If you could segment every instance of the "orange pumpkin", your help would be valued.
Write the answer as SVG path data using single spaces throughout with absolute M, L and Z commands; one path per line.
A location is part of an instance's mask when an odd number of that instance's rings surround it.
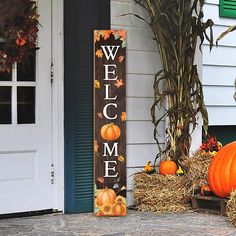
M 219 151 L 214 157 L 211 162 L 208 173 L 208 182 L 211 189 L 214 194 L 220 197 L 227 197 L 229 196 L 232 189 L 236 189 L 236 142 L 233 142 L 229 144 L 220 149 Z
M 174 174 L 175 174 L 177 170 L 177 166 L 175 162 L 173 161 L 166 160 L 161 162 L 160 161 L 159 173 L 163 175 Z
M 126 207 L 126 205 L 122 203 L 123 204 L 114 204 L 113 207 L 113 214 L 116 216 L 125 216 L 127 212 Z
M 113 141 L 119 138 L 121 133 L 121 131 L 119 127 L 113 123 L 109 123 L 111 124 L 107 124 L 103 125 L 100 132 L 101 136 L 104 140 Z
M 102 206 L 106 204 L 107 206 L 107 204 L 111 204 L 111 205 L 115 202 L 116 196 L 116 194 L 114 190 L 112 189 L 110 189 L 106 187 L 105 189 L 101 189 L 98 191 L 97 198 L 97 204 L 98 206 Z
M 200 194 L 204 196 L 208 196 L 212 195 L 212 192 L 209 185 L 204 185 L 206 186 L 202 186 L 200 189 Z
M 19 38 L 21 39 L 17 38 L 15 42 L 16 44 L 16 45 L 20 46 L 24 46 L 26 43 L 26 38 Z

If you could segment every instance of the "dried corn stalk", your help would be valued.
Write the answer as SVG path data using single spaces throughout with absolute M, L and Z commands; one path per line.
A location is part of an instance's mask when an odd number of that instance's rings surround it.
M 169 1 L 165 0 L 135 0 L 135 2 L 143 7 L 147 12 L 150 17 L 150 25 L 157 43 L 160 55 L 162 61 L 163 69 L 156 74 L 154 82 L 154 102 L 151 110 L 152 120 L 155 127 L 154 132 L 154 137 L 158 145 L 161 154 L 168 152 L 169 157 L 176 161 L 181 157 L 189 154 L 189 150 L 191 142 L 191 134 L 196 127 L 197 123 L 197 116 L 199 112 L 202 114 L 205 132 L 208 126 L 208 116 L 203 97 L 202 85 L 197 72 L 197 67 L 194 63 L 195 55 L 198 43 L 198 39 L 200 39 L 200 48 L 205 38 L 210 44 L 210 50 L 213 45 L 212 27 L 214 23 L 210 19 L 203 23 L 203 10 L 204 0 L 173 0 Z M 168 125 L 166 130 L 167 136 L 167 144 L 164 150 L 160 147 L 158 129 L 161 121 L 167 116 Z M 157 119 L 156 112 L 157 108 L 163 106 L 167 103 L 165 114 Z M 210 36 L 207 35 L 206 30 L 210 28 Z

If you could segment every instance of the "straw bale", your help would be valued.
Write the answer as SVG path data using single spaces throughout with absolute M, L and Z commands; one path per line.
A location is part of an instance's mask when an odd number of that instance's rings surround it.
M 140 211 L 151 211 L 160 213 L 167 212 L 181 212 L 186 211 L 190 209 L 190 205 L 189 203 L 190 199 L 190 195 L 189 182 L 185 176 L 166 175 L 166 176 L 161 175 L 157 174 L 149 175 L 143 172 L 141 173 L 136 173 L 134 177 L 134 188 L 133 195 L 136 207 Z
M 227 213 L 228 219 L 232 225 L 236 226 L 236 190 L 233 190 L 230 195 L 230 198 L 228 202 L 227 203 Z
M 185 174 L 190 183 L 191 187 L 192 192 L 193 191 L 204 185 L 207 185 L 208 183 L 208 171 L 212 158 L 212 156 L 210 155 L 203 155 L 203 157 L 200 153 L 196 153 L 191 157 L 184 157 L 181 161 L 181 163 L 185 171 Z

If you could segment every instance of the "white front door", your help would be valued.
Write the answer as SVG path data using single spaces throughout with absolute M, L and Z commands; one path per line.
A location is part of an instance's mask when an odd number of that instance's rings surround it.
M 27 63 L 23 66 L 17 64 L 10 75 L 4 74 L 0 74 L 0 214 L 12 213 L 50 209 L 52 208 L 52 189 L 51 176 L 52 166 L 51 127 L 51 80 L 50 76 L 51 56 L 51 0 L 38 0 L 38 11 L 40 16 L 40 20 L 38 44 L 40 48 L 36 53 L 36 55 L 29 60 L 30 67 Z

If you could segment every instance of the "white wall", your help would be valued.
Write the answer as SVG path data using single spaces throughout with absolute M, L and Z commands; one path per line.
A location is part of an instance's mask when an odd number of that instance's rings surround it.
M 111 29 L 123 29 L 127 31 L 127 111 L 127 170 L 128 192 L 128 202 L 131 203 L 132 174 L 141 170 L 148 160 L 153 161 L 158 151 L 157 146 L 153 137 L 153 125 L 151 121 L 150 109 L 153 101 L 153 87 L 154 74 L 161 69 L 161 63 L 158 54 L 155 42 L 152 38 L 152 34 L 149 26 L 139 19 L 130 15 L 121 17 L 120 15 L 131 12 L 143 16 L 143 9 L 134 4 L 132 0 L 111 0 Z M 164 137 L 164 120 L 163 125 L 160 131 L 161 136 Z
M 214 47 L 210 54 L 208 44 L 206 41 L 203 47 L 203 74 L 204 94 L 207 107 L 209 115 L 209 125 L 236 125 L 236 104 L 233 98 L 234 92 L 234 80 L 236 76 L 236 32 L 232 32 L 219 42 L 219 47 Z M 215 39 L 224 31 L 231 25 L 236 25 L 236 19 L 234 19 L 219 17 L 219 0 L 207 0 L 204 8 L 205 20 L 210 18 L 214 21 L 215 25 L 213 29 L 214 31 L 214 37 Z

